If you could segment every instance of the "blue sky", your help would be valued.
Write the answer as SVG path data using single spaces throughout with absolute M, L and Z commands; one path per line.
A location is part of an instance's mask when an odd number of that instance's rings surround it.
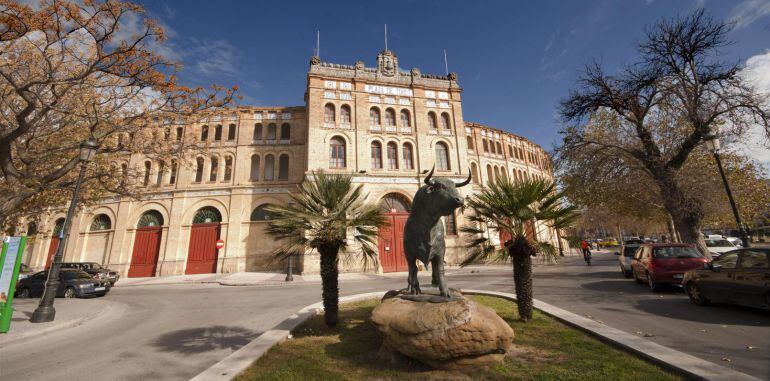
M 703 5 L 718 19 L 735 21 L 737 28 L 729 35 L 735 43 L 724 51 L 728 59 L 744 62 L 753 56 L 761 65 L 755 71 L 770 84 L 770 0 L 677 0 L 486 1 L 197 1 L 153 1 L 144 3 L 150 15 L 160 20 L 169 31 L 168 54 L 184 63 L 181 81 L 190 84 L 238 85 L 245 105 L 302 105 L 309 59 L 315 48 L 316 29 L 321 31 L 321 57 L 325 61 L 352 65 L 358 59 L 373 67 L 376 55 L 384 47 L 383 24 L 388 24 L 390 49 L 397 53 L 401 68 L 419 67 L 424 73 L 444 73 L 443 49 L 447 50 L 450 71 L 457 72 L 463 89 L 464 119 L 489 125 L 523 135 L 549 149 L 559 140 L 556 106 L 574 84 L 581 67 L 595 58 L 611 70 L 635 57 L 633 42 L 642 37 L 644 28 L 664 17 L 672 17 Z

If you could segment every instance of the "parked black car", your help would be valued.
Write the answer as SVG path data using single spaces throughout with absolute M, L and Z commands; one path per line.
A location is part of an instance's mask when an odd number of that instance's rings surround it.
M 98 263 L 94 262 L 62 262 L 61 268 L 79 269 L 84 271 L 101 280 L 105 280 L 109 282 L 112 287 L 118 281 L 119 277 L 118 273 L 109 269 Z
M 110 289 L 109 282 L 96 279 L 89 274 L 81 270 L 73 269 L 60 269 L 60 281 L 56 296 L 68 298 L 92 296 L 102 296 L 108 293 Z M 22 298 L 42 296 L 45 285 L 48 275 L 48 270 L 36 273 L 29 277 L 19 280 L 16 286 L 15 297 Z
M 744 248 L 725 253 L 702 268 L 689 271 L 684 276 L 683 285 L 692 302 L 698 305 L 705 305 L 711 302 L 721 302 L 770 309 L 770 249 L 762 248 Z

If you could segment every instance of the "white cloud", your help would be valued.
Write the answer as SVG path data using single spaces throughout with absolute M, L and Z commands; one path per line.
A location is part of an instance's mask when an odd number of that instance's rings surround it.
M 728 21 L 735 24 L 735 29 L 742 29 L 747 27 L 754 22 L 770 14 L 770 0 L 745 0 L 732 8 L 728 17 Z
M 746 62 L 746 66 L 742 72 L 742 76 L 756 87 L 757 91 L 770 97 L 770 49 L 764 53 L 750 57 Z M 742 152 L 763 163 L 766 169 L 770 170 L 770 143 L 765 132 L 761 126 L 755 124 L 744 138 L 739 144 L 739 148 Z

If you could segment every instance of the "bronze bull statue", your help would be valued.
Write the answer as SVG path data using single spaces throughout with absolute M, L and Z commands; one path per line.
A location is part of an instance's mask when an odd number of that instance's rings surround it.
M 467 180 L 457 184 L 448 179 L 433 178 L 434 169 L 432 169 L 424 180 L 425 185 L 421 186 L 414 197 L 412 208 L 405 225 L 404 231 L 404 249 L 409 271 L 407 293 L 415 295 L 421 293 L 417 274 L 418 270 L 416 261 L 420 260 L 427 268 L 429 262 L 432 273 L 432 284 L 438 286 L 441 296 L 448 298 L 449 294 L 444 277 L 445 233 L 445 228 L 440 218 L 449 215 L 457 208 L 463 206 L 464 202 L 457 189 L 470 183 L 471 179 L 470 170 Z

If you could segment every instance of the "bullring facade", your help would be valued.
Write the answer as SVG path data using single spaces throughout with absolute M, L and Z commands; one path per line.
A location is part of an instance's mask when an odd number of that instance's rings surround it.
M 191 124 L 178 125 L 163 121 L 156 128 L 167 138 L 204 141 L 210 150 L 192 153 L 184 160 L 155 161 L 138 154 L 115 161 L 114 165 L 139 172 L 144 196 L 139 200 L 115 197 L 81 210 L 74 219 L 64 256 L 65 261 L 97 261 L 129 277 L 160 276 L 180 274 L 283 270 L 285 263 L 274 261 L 271 254 L 278 244 L 263 231 L 270 217 L 264 207 L 289 201 L 287 195 L 313 170 L 354 174 L 354 182 L 363 184 L 370 201 L 381 204 L 392 226 L 380 231 L 378 265 L 363 270 L 360 260 L 340 261 L 344 271 L 402 271 L 407 269 L 401 248 L 403 228 L 411 200 L 426 172 L 435 166 L 435 175 L 462 181 L 470 171 L 473 185 L 460 189 L 464 197 L 478 191 L 487 183 L 496 179 L 552 178 L 552 165 L 546 151 L 524 138 L 498 129 L 463 121 L 461 90 L 454 73 L 444 76 L 422 74 L 419 69 L 400 71 L 396 55 L 387 50 L 378 54 L 376 67 L 367 67 L 360 61 L 352 65 L 331 64 L 312 57 L 308 73 L 304 107 L 239 107 Z M 44 268 L 55 251 L 65 212 L 64 208 L 33 217 L 25 225 L 31 239 L 23 261 L 34 268 Z M 463 239 L 457 232 L 464 219 L 459 213 L 444 219 L 448 230 L 446 259 L 448 266 L 461 261 Z M 314 273 L 319 269 L 318 253 L 308 253 L 294 262 L 299 272 Z M 555 232 L 545 229 L 541 235 L 541 240 L 556 241 Z M 215 248 L 220 239 L 225 247 Z

